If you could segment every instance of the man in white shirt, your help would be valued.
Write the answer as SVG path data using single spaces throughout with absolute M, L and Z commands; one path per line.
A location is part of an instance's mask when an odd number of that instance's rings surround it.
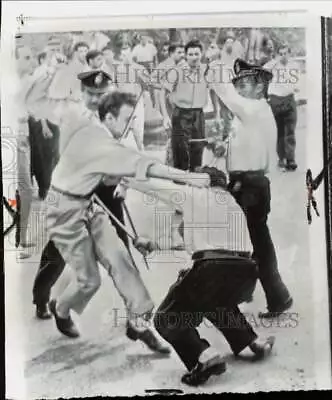
M 227 31 L 226 38 L 221 51 L 221 59 L 224 64 L 229 67 L 233 67 L 234 61 L 238 58 L 242 58 L 243 56 L 244 51 L 242 46 L 240 42 L 236 40 L 235 32 L 231 31 Z
M 184 45 L 180 43 L 171 43 L 168 47 L 168 57 L 158 64 L 155 70 L 151 74 L 151 78 L 152 82 L 157 84 L 161 86 L 164 80 L 167 79 L 167 75 L 168 71 L 178 65 L 183 61 L 185 56 L 184 51 Z M 167 98 L 164 102 L 160 97 L 161 95 L 161 90 L 156 90 L 155 94 L 156 94 L 158 108 L 162 114 L 167 113 L 171 118 L 171 105 Z M 163 108 L 165 102 L 166 111 L 162 108 L 161 104 L 163 104 Z
M 87 70 L 86 54 L 89 50 L 89 45 L 85 42 L 79 41 L 74 46 L 72 59 L 68 64 L 63 66 L 63 68 L 59 69 L 56 74 L 49 89 L 49 96 L 53 101 L 53 107 L 62 108 L 66 109 L 69 101 L 77 102 L 81 101 L 81 89 L 80 82 L 77 78 L 77 75 L 82 72 Z
M 197 328 L 205 317 L 224 335 L 236 355 L 248 348 L 253 352 L 254 358 L 264 358 L 271 353 L 275 338 L 260 339 L 238 308 L 238 304 L 248 300 L 256 285 L 257 273 L 256 263 L 250 256 L 251 246 L 244 213 L 227 189 L 226 175 L 220 171 L 207 168 L 201 168 L 210 174 L 211 182 L 211 189 L 199 189 L 176 185 L 156 179 L 140 182 L 130 179 L 126 180 L 128 186 L 137 191 L 151 195 L 161 201 L 171 205 L 174 200 L 174 206 L 181 209 L 184 217 L 184 234 L 186 249 L 192 257 L 193 262 L 190 269 L 180 271 L 177 281 L 172 285 L 157 311 L 154 318 L 155 327 L 161 336 L 170 343 L 189 372 L 182 377 L 182 382 L 191 386 L 197 386 L 204 383 L 211 375 L 219 375 L 226 371 L 226 364 L 218 349 L 212 347 L 206 339 L 201 338 Z M 183 198 L 182 202 L 175 202 L 174 198 Z
M 99 76 L 101 71 L 92 71 L 84 74 L 82 80 L 80 80 L 83 100 L 82 103 L 70 102 L 66 110 L 62 114 L 57 116 L 57 122 L 61 131 L 59 147 L 59 152 L 61 155 L 67 145 L 77 130 L 91 123 L 91 119 L 99 121 L 97 113 L 97 108 L 100 97 L 112 89 L 111 77 L 104 73 L 101 74 L 102 84 L 97 87 L 91 78 Z M 49 241 L 43 250 L 38 271 L 36 275 L 33 287 L 33 302 L 36 306 L 36 316 L 40 319 L 49 319 L 51 316 L 48 311 L 48 304 L 52 287 L 58 279 L 65 267 L 65 263 L 59 252 L 52 241 Z M 114 198 L 115 185 L 111 186 L 101 183 L 96 190 L 97 194 L 117 218 L 121 222 L 124 224 L 124 218 L 122 208 L 121 200 Z M 129 243 L 128 238 L 124 231 L 116 226 L 116 230 L 118 235 L 129 250 Z
M 273 79 L 269 87 L 269 94 L 270 104 L 276 121 L 278 133 L 277 143 L 278 165 L 281 170 L 292 171 L 297 169 L 295 153 L 296 145 L 296 134 L 295 134 L 297 119 L 297 107 L 295 98 L 295 94 L 298 90 L 299 77 L 300 73 L 300 69 L 298 64 L 290 59 L 290 48 L 286 45 L 282 45 L 278 50 L 278 57 L 266 63 L 263 67 L 271 70 L 273 74 Z
M 176 179 L 200 187 L 209 185 L 209 177 L 205 174 L 185 174 L 181 171 L 165 166 L 155 159 L 151 159 L 132 149 L 126 148 L 118 142 L 118 138 L 131 120 L 136 98 L 132 94 L 113 91 L 102 98 L 98 107 L 99 118 L 102 123 L 98 124 L 93 121 L 89 124 L 82 127 L 73 134 L 62 153 L 52 177 L 51 195 L 57 200 L 48 206 L 47 222 L 49 239 L 52 240 L 66 263 L 70 265 L 76 278 L 56 299 L 50 302 L 50 308 L 55 318 L 58 329 L 64 334 L 76 338 L 79 334 L 70 316 L 71 309 L 81 314 L 100 286 L 100 276 L 97 262 L 101 263 L 110 274 L 125 303 L 128 314 L 127 335 L 134 340 L 140 339 L 157 351 L 164 353 L 165 349 L 144 327 L 142 331 L 132 324 L 136 317 L 151 318 L 153 303 L 138 272 L 135 268 L 123 243 L 119 240 L 105 211 L 93 201 L 92 195 L 102 180 L 108 177 L 116 184 L 125 176 L 143 180 L 149 177 L 168 179 Z M 151 242 L 137 238 L 135 245 L 144 252 L 151 247 Z M 93 83 L 95 77 L 88 75 L 87 79 Z
M 135 46 L 132 51 L 132 57 L 133 61 L 143 65 L 150 73 L 156 65 L 157 57 L 157 50 L 153 43 L 149 43 L 147 34 L 142 34 L 141 36 L 140 43 Z
M 133 61 L 132 55 L 128 50 L 128 45 L 124 37 L 120 35 L 114 38 L 113 57 L 113 61 L 112 65 L 108 70 L 114 82 L 116 82 L 118 89 L 122 91 L 134 94 L 137 99 L 137 104 L 135 108 L 135 114 L 132 128 L 129 132 L 126 138 L 122 138 L 122 142 L 127 146 L 132 147 L 140 151 L 144 151 L 144 136 L 145 114 L 145 96 L 148 88 L 145 82 L 149 80 L 149 75 L 146 68 L 144 66 Z
M 60 53 L 54 53 L 47 47 L 44 60 L 34 71 L 32 78 L 32 83 L 26 98 L 27 105 L 30 115 L 29 122 L 29 126 L 31 153 L 31 166 L 32 176 L 35 177 L 38 184 L 40 199 L 45 199 L 50 184 L 52 171 L 58 159 L 59 134 L 58 119 L 53 106 L 53 102 L 49 97 L 49 89 L 58 70 L 61 69 L 65 61 L 65 57 Z
M 27 96 L 32 84 L 32 74 L 36 65 L 36 61 L 33 56 L 31 50 L 27 46 L 17 47 L 15 53 L 16 56 L 15 87 L 13 88 L 15 96 L 15 109 L 17 117 L 17 123 L 16 127 L 17 131 L 17 164 L 18 188 L 21 199 L 21 215 L 20 238 L 20 246 L 19 259 L 27 258 L 31 255 L 25 249 L 33 245 L 32 241 L 28 239 L 28 223 L 32 204 L 33 188 L 31 178 L 31 150 L 29 136 L 29 113 L 27 105 Z

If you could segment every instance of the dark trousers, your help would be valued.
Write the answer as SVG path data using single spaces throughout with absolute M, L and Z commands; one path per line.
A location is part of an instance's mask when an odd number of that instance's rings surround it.
M 201 143 L 189 143 L 189 139 L 201 139 L 205 137 L 205 122 L 203 109 L 183 109 L 175 106 L 172 113 L 172 147 L 174 167 L 183 170 L 187 170 L 194 171 L 196 167 L 201 166 L 202 160 L 203 147 Z
M 271 194 L 270 189 L 270 181 L 263 173 L 247 172 L 230 173 L 230 178 L 229 189 L 232 194 L 245 213 L 249 232 L 254 252 L 253 255 L 257 262 L 259 271 L 259 278 L 266 296 L 268 310 L 275 311 L 289 299 L 290 295 L 286 287 L 281 278 L 278 268 L 278 264 L 275 249 L 267 223 L 268 215 L 270 211 Z M 236 182 L 241 183 L 241 188 L 237 191 L 232 190 Z
M 236 299 L 241 297 L 241 293 L 247 280 L 252 286 L 252 280 L 256 278 L 252 263 L 240 266 L 230 260 L 225 264 L 223 260 L 203 260 L 196 261 L 191 270 L 183 274 L 179 274 L 179 278 L 171 287 L 167 295 L 159 307 L 154 319 L 154 324 L 158 332 L 174 349 L 186 367 L 190 371 L 197 363 L 201 353 L 210 346 L 208 340 L 201 338 L 197 328 L 205 318 L 222 333 L 229 344 L 234 354 L 238 354 L 255 340 L 257 336 L 243 314 L 239 310 Z M 226 277 L 230 272 L 238 269 L 237 279 L 233 275 Z
M 29 136 L 31 151 L 31 176 L 35 176 L 39 190 L 39 197 L 44 200 L 49 190 L 53 170 L 59 158 L 59 127 L 47 120 L 47 124 L 53 135 L 53 137 L 48 139 L 43 136 L 42 125 L 40 120 L 36 120 L 31 116 L 28 121 L 29 129 Z
M 285 160 L 291 162 L 295 161 L 295 154 L 296 142 L 295 131 L 297 120 L 297 108 L 294 96 L 293 94 L 286 96 L 280 96 L 270 95 L 270 103 L 276 122 L 278 135 L 277 138 L 277 153 L 280 160 Z
M 42 305 L 49 302 L 51 289 L 63 271 L 65 266 L 64 260 L 52 241 L 49 241 L 45 247 L 42 254 L 39 268 L 36 275 L 33 287 L 33 303 Z M 101 185 L 97 188 L 96 193 L 112 213 L 124 224 L 124 218 L 121 204 L 122 200 L 113 198 L 114 191 L 117 186 L 109 186 Z M 122 240 L 128 249 L 129 251 L 129 241 L 125 232 L 111 219 L 110 220 L 116 229 L 118 235 Z

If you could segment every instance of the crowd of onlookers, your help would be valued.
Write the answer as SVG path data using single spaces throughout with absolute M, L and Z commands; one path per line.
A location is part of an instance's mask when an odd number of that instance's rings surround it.
M 77 50 L 77 43 L 84 43 L 84 46 L 79 50 L 86 64 L 94 68 L 102 67 L 103 63 L 111 61 L 112 56 L 115 48 L 120 40 L 123 48 L 132 60 L 147 67 L 149 71 L 158 66 L 158 64 L 166 60 L 169 55 L 168 51 L 172 41 L 166 40 L 162 42 L 154 40 L 148 33 L 143 33 L 131 35 L 129 33 L 121 32 L 112 37 L 100 32 L 83 32 L 78 34 L 74 33 L 63 36 L 51 36 L 48 40 L 46 47 L 48 51 L 41 49 L 35 49 L 36 53 L 36 61 L 40 64 L 45 62 L 47 52 L 51 52 L 55 54 L 54 62 L 69 63 Z M 276 52 L 276 43 L 269 37 L 265 35 L 257 29 L 253 29 L 250 35 L 238 35 L 232 30 L 227 31 L 222 40 L 210 38 L 204 45 L 203 61 L 211 61 L 217 59 L 221 59 L 226 65 L 231 65 L 236 58 L 241 58 L 261 65 L 273 58 Z

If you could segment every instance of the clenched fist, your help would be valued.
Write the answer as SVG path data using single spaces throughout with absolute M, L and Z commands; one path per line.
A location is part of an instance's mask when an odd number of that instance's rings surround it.
M 136 238 L 133 243 L 136 249 L 144 256 L 145 256 L 154 251 L 158 249 L 160 249 L 159 248 L 158 244 L 154 242 L 150 239 L 142 236 L 140 236 Z

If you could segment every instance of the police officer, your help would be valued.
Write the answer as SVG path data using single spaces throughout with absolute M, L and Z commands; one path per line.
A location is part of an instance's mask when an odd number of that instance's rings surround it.
M 271 200 L 270 181 L 266 175 L 269 171 L 271 157 L 274 153 L 274 145 L 277 134 L 273 115 L 267 101 L 268 85 L 272 78 L 272 73 L 262 67 L 249 64 L 239 58 L 234 64 L 234 70 L 235 76 L 229 84 L 221 85 L 210 75 L 208 79 L 216 93 L 236 117 L 238 122 L 236 130 L 230 138 L 226 164 L 229 175 L 229 189 L 245 213 L 255 256 L 259 269 L 259 278 L 266 296 L 268 312 L 260 313 L 260 317 L 273 317 L 283 312 L 292 306 L 293 300 L 279 273 L 276 253 L 267 223 Z
M 83 99 L 83 103 L 68 105 L 65 115 L 59 116 L 59 123 L 61 131 L 60 140 L 60 154 L 64 150 L 70 137 L 78 128 L 83 127 L 92 121 L 97 120 L 97 106 L 101 96 L 112 88 L 111 78 L 106 73 L 97 71 L 83 73 L 79 76 Z M 44 249 L 42 254 L 39 268 L 36 275 L 33 287 L 33 302 L 36 306 L 36 316 L 40 319 L 48 319 L 52 317 L 48 310 L 48 305 L 51 289 L 63 271 L 65 264 L 63 259 L 51 240 L 49 241 Z M 114 197 L 116 185 L 108 185 L 101 183 L 96 190 L 96 192 L 103 202 L 122 223 L 124 223 L 124 219 L 121 200 Z M 126 233 L 116 225 L 115 225 L 118 235 L 129 250 L 129 242 Z

